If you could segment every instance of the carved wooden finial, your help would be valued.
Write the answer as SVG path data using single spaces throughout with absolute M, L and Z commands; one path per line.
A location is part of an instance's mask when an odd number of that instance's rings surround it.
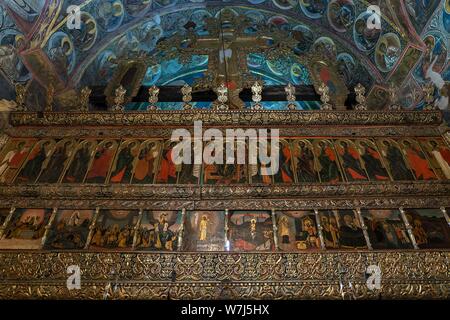
M 329 102 L 331 98 L 330 99 L 329 91 L 329 87 L 323 82 L 322 82 L 318 89 L 319 95 L 320 93 L 321 98 L 322 106 L 321 104 L 320 110 L 332 110 L 333 108 L 333 107 Z
M 149 104 L 147 108 L 147 110 L 151 110 L 153 111 L 158 109 L 158 107 L 156 105 L 159 100 L 159 96 L 160 90 L 157 86 L 153 85 L 148 90 L 149 97 L 148 100 Z
M 359 84 L 354 88 L 356 96 L 356 100 L 358 104 L 355 106 L 355 110 L 362 111 L 363 111 L 367 110 L 366 99 L 365 95 L 366 91 L 366 89 L 361 83 L 357 83 Z
M 88 87 L 87 86 L 83 88 L 82 89 L 80 93 L 80 111 L 84 112 L 88 112 L 89 110 L 89 101 L 92 90 Z
M 124 105 L 126 90 L 121 84 L 115 91 L 114 104 L 112 108 L 113 111 L 119 112 L 123 112 L 124 110 Z

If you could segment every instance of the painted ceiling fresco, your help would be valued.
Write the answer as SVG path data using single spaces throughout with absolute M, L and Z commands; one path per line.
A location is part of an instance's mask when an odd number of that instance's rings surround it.
M 230 14 L 249 18 L 257 29 L 259 25 L 269 25 L 284 32 L 298 42 L 294 50 L 297 56 L 323 51 L 337 61 L 340 74 L 350 89 L 359 82 L 370 89 L 369 102 L 372 108 L 381 109 L 387 102 L 387 87 L 392 83 L 398 88 L 400 104 L 407 108 L 423 108 L 422 86 L 431 80 L 436 87 L 436 102 L 441 109 L 447 109 L 450 89 L 449 51 L 450 27 L 450 0 L 264 0 L 222 1 L 176 0 L 0 0 L 0 98 L 14 99 L 14 83 L 29 81 L 31 96 L 29 101 L 37 105 L 44 89 L 50 82 L 55 83 L 56 93 L 62 95 L 85 86 L 106 85 L 113 75 L 118 61 L 157 54 L 157 42 L 185 33 L 188 26 L 194 27 L 195 33 L 202 36 L 208 18 L 219 16 L 225 10 Z M 268 60 L 256 53 L 248 55 L 247 62 L 250 72 L 264 80 L 265 86 L 287 84 L 311 84 L 306 66 L 291 59 Z M 208 56 L 197 55 L 188 63 L 182 63 L 177 59 L 166 60 L 148 68 L 142 85 L 181 85 L 202 77 L 208 66 Z M 69 29 L 67 23 L 67 7 L 77 4 L 81 9 L 81 29 Z M 366 10 L 371 4 L 381 7 L 381 29 L 367 29 L 367 23 L 371 16 Z

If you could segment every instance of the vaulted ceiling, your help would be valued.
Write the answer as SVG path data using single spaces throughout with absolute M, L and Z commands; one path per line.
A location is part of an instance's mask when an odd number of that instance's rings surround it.
M 217 16 L 223 10 L 249 18 L 257 24 L 270 24 L 292 36 L 298 41 L 296 54 L 301 55 L 321 49 L 327 51 L 337 59 L 340 73 L 350 88 L 360 82 L 370 89 L 371 104 L 375 107 L 383 106 L 387 98 L 386 89 L 390 82 L 399 88 L 400 101 L 406 108 L 419 106 L 422 99 L 421 86 L 427 81 L 432 80 L 438 89 L 438 95 L 448 96 L 450 20 L 450 0 L 371 0 L 230 0 L 226 1 L 176 0 L 4 0 L 0 7 L 0 46 L 14 45 L 17 49 L 19 58 L 13 72 L 2 72 L 0 96 L 12 95 L 12 82 L 32 79 L 36 88 L 45 87 L 49 81 L 57 81 L 57 92 L 63 92 L 86 85 L 96 85 L 108 82 L 114 71 L 117 59 L 125 59 L 144 54 L 150 55 L 155 53 L 155 46 L 161 38 L 169 38 L 186 30 L 186 25 L 195 25 L 196 32 L 201 33 L 206 18 Z M 146 81 L 150 83 L 166 84 L 183 79 L 180 75 L 193 76 L 206 68 L 204 59 L 198 58 L 190 65 L 183 65 L 176 61 L 164 61 L 148 70 Z M 276 83 L 295 82 L 301 67 L 285 61 L 263 61 L 256 55 L 249 58 L 249 64 L 260 74 Z M 69 29 L 67 9 L 70 5 L 78 5 L 81 9 L 81 30 Z M 379 5 L 382 18 L 381 30 L 366 28 L 373 16 L 367 10 L 370 5 Z

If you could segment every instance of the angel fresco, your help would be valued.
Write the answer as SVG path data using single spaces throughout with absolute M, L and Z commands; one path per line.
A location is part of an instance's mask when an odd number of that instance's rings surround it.
M 86 51 L 90 49 L 96 41 L 98 33 L 97 25 L 96 21 L 92 15 L 87 12 L 83 11 L 80 15 L 81 25 L 80 23 L 80 28 L 76 28 L 71 30 L 71 34 L 74 40 L 74 45 L 83 51 Z
M 410 170 L 408 165 L 406 162 L 402 152 L 396 142 L 387 139 L 378 141 L 380 150 L 383 156 L 386 160 L 393 179 L 396 181 L 409 180 L 414 180 L 414 176 Z
M 52 210 L 46 209 L 16 209 L 0 240 L 0 249 L 40 249 L 42 246 L 42 239 L 44 236 L 47 224 L 49 220 Z
M 313 183 L 319 181 L 317 170 L 317 160 L 315 157 L 312 144 L 306 140 L 301 140 L 294 144 L 294 163 L 295 171 L 297 175 L 297 181 L 300 183 Z
M 43 167 L 44 162 L 47 158 L 51 151 L 54 144 L 51 140 L 45 140 L 38 142 L 30 153 L 23 167 L 16 178 L 16 183 L 34 183 L 39 175 Z
M 99 217 L 95 223 L 90 244 L 90 248 L 99 249 L 110 249 L 119 250 L 131 249 L 133 246 L 135 227 L 138 222 L 138 212 L 134 210 L 101 210 Z
M 359 146 L 360 154 L 365 166 L 366 171 L 371 181 L 385 181 L 390 180 L 390 176 L 385 167 L 383 160 L 374 143 L 368 140 L 359 140 L 355 143 Z
M 432 168 L 431 168 L 424 152 L 421 150 L 420 145 L 412 141 L 407 140 L 403 140 L 402 142 L 407 161 L 409 162 L 409 165 L 418 180 L 432 180 L 436 179 L 436 176 Z
M 119 148 L 118 154 L 114 162 L 111 175 L 110 182 L 113 183 L 130 183 L 131 178 L 134 165 L 135 158 L 139 149 L 139 141 L 128 141 L 121 144 Z
M 442 141 L 436 140 L 427 140 L 423 139 L 425 140 L 421 140 L 421 144 L 429 159 L 440 179 L 450 179 L 450 150 Z
M 229 237 L 231 244 L 231 251 L 270 251 L 274 250 L 274 239 L 272 219 L 270 212 L 236 211 L 231 213 L 228 224 L 229 230 Z
M 86 176 L 86 183 L 104 183 L 108 175 L 109 169 L 113 160 L 117 147 L 117 143 L 113 140 L 106 140 L 99 144 L 91 161 L 90 167 L 88 172 Z
M 410 239 L 404 223 L 398 210 L 369 209 L 371 210 L 362 210 L 362 214 L 367 230 L 371 245 L 375 249 L 412 249 L 412 243 Z
M 49 157 L 45 163 L 44 161 L 43 169 L 38 179 L 38 182 L 47 183 L 57 183 L 71 155 L 71 148 L 75 141 L 63 140 L 58 142 L 54 149 L 52 154 Z
M 188 213 L 184 227 L 183 238 L 183 245 L 184 251 L 224 251 L 225 245 L 225 213 L 222 211 L 194 211 Z
M 157 171 L 158 159 L 161 152 L 161 141 L 147 141 L 141 144 L 139 154 L 136 161 L 132 183 L 147 184 L 153 183 Z
M 420 249 L 443 248 L 450 248 L 450 229 L 446 220 L 441 210 L 437 209 L 405 209 L 405 215 L 411 227 L 416 242 Z
M 60 210 L 57 214 L 50 229 L 45 243 L 44 248 L 49 249 L 73 249 L 75 250 L 84 249 L 88 238 L 90 225 L 95 213 L 95 210 Z
M 321 247 L 319 234 L 315 219 L 315 215 L 313 211 L 285 211 L 277 213 L 277 227 L 278 245 L 281 250 L 286 251 L 299 251 L 320 249 Z
M 369 28 L 370 24 L 367 22 L 372 18 L 372 13 L 368 12 L 362 12 L 354 24 L 353 36 L 356 44 L 359 49 L 365 51 L 369 51 L 373 49 L 377 43 L 381 35 L 382 30 L 377 28 Z
M 6 146 L 3 150 L 1 157 L 0 166 L 0 183 L 9 183 L 20 168 L 25 160 L 34 142 L 33 140 L 11 140 Z
M 83 182 L 87 172 L 91 157 L 91 153 L 93 153 L 96 147 L 96 142 L 94 141 L 85 140 L 79 144 L 75 150 L 74 155 L 70 161 L 70 164 L 62 181 L 62 182 L 67 183 L 81 183 Z
M 136 239 L 136 244 L 135 246 L 137 250 L 166 251 L 176 251 L 178 247 L 178 241 L 179 231 L 182 224 L 182 215 L 177 211 L 145 211 L 143 214 L 139 227 Z
M 334 150 L 333 146 L 330 141 L 326 140 L 318 140 L 313 143 L 315 150 L 316 155 L 319 163 L 318 166 L 320 181 L 323 182 L 328 182 L 335 183 L 343 180 L 340 172 L 336 154 Z
M 364 165 L 361 161 L 361 156 L 352 142 L 348 140 L 338 140 L 336 143 L 336 149 L 340 157 L 344 173 L 348 181 L 364 181 L 368 180 Z

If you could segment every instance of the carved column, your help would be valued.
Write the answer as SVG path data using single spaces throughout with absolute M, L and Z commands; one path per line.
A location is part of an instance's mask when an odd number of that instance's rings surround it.
M 373 248 L 371 244 L 367 229 L 367 227 L 362 216 L 361 209 L 359 208 L 356 209 L 356 214 L 360 222 L 367 245 L 369 250 L 373 250 Z
M 417 244 L 414 236 L 412 231 L 412 227 L 407 219 L 403 206 L 402 208 L 399 208 L 401 215 L 402 218 L 404 222 L 408 233 L 412 242 L 414 249 L 418 250 L 419 248 Z
M 323 228 L 321 224 L 319 213 L 320 212 L 316 209 L 314 209 L 315 216 L 318 232 L 318 233 L 320 240 L 321 245 L 321 249 L 324 250 L 326 249 L 325 244 L 325 243 L 322 230 Z

